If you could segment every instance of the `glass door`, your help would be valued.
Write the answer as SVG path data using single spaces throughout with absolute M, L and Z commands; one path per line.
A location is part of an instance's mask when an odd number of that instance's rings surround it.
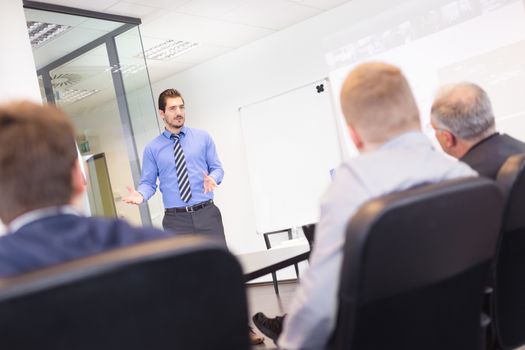
M 55 103 L 70 116 L 77 130 L 77 143 L 81 153 L 88 165 L 88 191 L 91 215 L 111 216 L 116 215 L 126 219 L 132 223 L 138 224 L 142 222 L 138 207 L 125 204 L 121 201 L 121 197 L 125 195 L 126 187 L 134 184 L 126 137 L 127 133 L 122 121 L 112 76 L 113 72 L 109 59 L 106 44 L 102 44 L 88 51 L 50 71 Z M 103 206 L 96 203 L 109 201 L 114 201 L 115 211 L 101 210 L 112 206 Z M 95 162 L 95 159 L 104 159 L 104 162 Z M 101 168 L 106 163 L 107 170 Z M 106 182 L 106 186 L 99 185 Z
M 143 151 L 147 143 L 157 136 L 163 129 L 157 116 L 157 107 L 155 102 L 156 98 L 152 94 L 147 68 L 143 52 L 142 41 L 138 25 L 115 37 L 114 44 L 118 58 L 119 66 L 113 68 L 121 75 L 123 85 L 122 90 L 125 96 L 127 112 L 129 116 L 130 127 L 133 131 L 133 137 L 134 147 L 139 151 L 137 155 L 142 165 Z M 162 228 L 162 221 L 164 214 L 164 208 L 160 191 L 158 191 L 148 202 L 149 214 L 153 225 Z
M 159 213 L 163 205 L 158 195 L 145 205 L 137 206 L 125 204 L 121 198 L 127 194 L 127 186 L 137 186 L 140 179 L 140 168 L 142 153 L 145 144 L 159 133 L 159 125 L 145 62 L 140 34 L 137 23 L 126 23 L 34 9 L 26 9 L 29 36 L 42 26 L 49 32 L 58 25 L 65 27 L 58 36 L 47 42 L 38 36 L 33 49 L 43 100 L 48 103 L 54 103 L 68 114 L 76 127 L 78 148 L 86 163 L 88 186 L 89 211 L 91 215 L 117 216 L 137 225 L 160 224 Z M 152 221 L 150 207 L 156 210 Z

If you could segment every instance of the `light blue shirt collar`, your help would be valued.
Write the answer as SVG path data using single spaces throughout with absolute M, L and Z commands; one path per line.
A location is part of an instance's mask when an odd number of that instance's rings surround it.
M 389 140 L 377 148 L 380 149 L 388 149 L 406 146 L 414 147 L 414 144 L 422 144 L 423 147 L 427 147 L 430 149 L 434 148 L 429 141 L 428 137 L 421 132 L 417 130 L 412 130 L 414 131 L 409 131 L 401 134 Z
M 166 137 L 166 138 L 171 139 L 172 132 L 166 129 L 165 128 L 162 134 Z M 184 135 L 185 136 L 187 132 L 187 127 L 185 126 L 184 125 L 181 129 L 180 134 Z

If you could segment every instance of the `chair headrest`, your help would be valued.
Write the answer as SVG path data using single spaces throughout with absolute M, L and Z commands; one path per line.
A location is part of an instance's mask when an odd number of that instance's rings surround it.
M 120 248 L 46 268 L 9 278 L 0 279 L 0 301 L 5 299 L 46 289 L 53 286 L 82 279 L 86 277 L 99 275 L 129 265 L 183 255 L 199 251 L 222 251 L 226 254 L 230 254 L 224 244 L 207 236 L 195 235 L 185 235 L 181 236 L 159 239 Z
M 503 192 L 506 204 L 503 216 L 504 230 L 509 231 L 525 227 L 525 215 L 522 214 L 525 212 L 525 154 L 512 155 L 507 159 L 498 172 L 496 180 Z

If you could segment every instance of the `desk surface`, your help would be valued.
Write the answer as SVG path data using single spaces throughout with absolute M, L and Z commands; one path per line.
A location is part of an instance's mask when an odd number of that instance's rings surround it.
M 265 275 L 306 259 L 309 257 L 310 251 L 310 247 L 307 240 L 304 237 L 282 242 L 281 244 L 270 249 L 266 250 L 242 254 L 237 255 L 243 269 L 246 281 L 248 281 Z

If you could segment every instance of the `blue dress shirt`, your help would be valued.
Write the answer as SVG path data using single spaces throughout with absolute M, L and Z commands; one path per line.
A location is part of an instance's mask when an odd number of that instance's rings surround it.
M 166 130 L 147 145 L 144 151 L 141 181 L 137 190 L 143 195 L 145 201 L 152 197 L 156 191 L 158 178 L 165 208 L 182 207 L 194 205 L 208 200 L 213 199 L 213 192 L 204 193 L 204 172 L 208 173 L 219 185 L 222 181 L 224 172 L 216 151 L 215 145 L 210 135 L 204 131 L 183 126 L 180 133 L 180 144 L 184 152 L 191 190 L 192 196 L 188 203 L 182 201 L 179 190 L 174 159 L 174 140 L 170 139 L 172 134 Z
M 302 276 L 284 322 L 283 331 L 278 340 L 279 348 L 291 350 L 302 349 L 325 349 L 336 326 L 337 310 L 337 292 L 339 288 L 339 279 L 343 258 L 343 250 L 346 228 L 349 220 L 366 201 L 387 194 L 405 190 L 418 185 L 438 182 L 455 178 L 475 176 L 478 174 L 465 164 L 435 151 L 429 139 L 420 132 L 413 131 L 402 134 L 385 143 L 377 149 L 347 160 L 336 171 L 332 182 L 321 201 L 320 221 L 316 227 L 315 241 L 307 270 Z

